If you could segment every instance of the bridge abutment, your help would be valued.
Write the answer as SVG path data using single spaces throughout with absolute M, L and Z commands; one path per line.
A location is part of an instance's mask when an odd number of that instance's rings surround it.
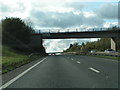
M 117 41 L 116 43 L 115 38 L 111 38 L 111 49 L 115 50 L 116 52 L 117 48 Z

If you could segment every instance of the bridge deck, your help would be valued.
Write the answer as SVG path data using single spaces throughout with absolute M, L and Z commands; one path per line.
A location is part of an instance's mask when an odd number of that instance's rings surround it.
M 60 39 L 75 38 L 106 38 L 119 37 L 120 31 L 120 30 L 108 30 L 110 31 L 106 30 L 108 31 L 93 31 L 79 32 L 66 32 L 52 33 L 37 33 L 33 34 L 34 36 L 41 35 L 43 39 Z

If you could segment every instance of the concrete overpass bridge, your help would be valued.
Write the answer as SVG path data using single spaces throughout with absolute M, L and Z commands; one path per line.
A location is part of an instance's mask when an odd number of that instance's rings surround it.
M 84 38 L 111 38 L 111 49 L 116 50 L 117 42 L 116 43 L 115 38 L 119 37 L 120 31 L 120 30 L 112 30 L 101 28 L 100 27 L 98 31 L 98 28 L 96 31 L 95 28 L 94 28 L 90 30 L 86 30 L 80 31 L 76 30 L 72 31 L 68 30 L 64 32 L 60 32 L 58 29 L 58 32 L 54 31 L 55 32 L 51 32 L 49 29 L 49 32 L 40 32 L 40 31 L 36 33 L 33 33 L 32 41 L 32 45 L 33 43 L 35 46 L 35 42 L 37 46 L 38 45 L 42 44 L 42 39 L 70 39 L 79 38 L 77 39 Z

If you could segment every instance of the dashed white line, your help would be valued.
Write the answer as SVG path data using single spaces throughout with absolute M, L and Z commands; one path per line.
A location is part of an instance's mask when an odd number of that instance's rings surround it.
M 76 62 L 80 64 L 80 62 L 78 61 Z
M 118 60 L 111 60 L 114 62 L 118 62 Z
M 35 67 L 39 64 L 43 62 L 47 57 L 43 59 L 29 68 L 14 78 L 13 79 L 9 81 L 5 84 L 0 87 L 0 90 L 3 88 L 6 88 L 7 87 L 18 79 L 24 75 L 29 71 Z
M 89 69 L 97 73 L 99 73 L 101 72 L 91 67 Z

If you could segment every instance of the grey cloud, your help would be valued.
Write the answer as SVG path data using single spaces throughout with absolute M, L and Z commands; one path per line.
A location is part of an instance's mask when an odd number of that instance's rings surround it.
M 114 3 L 109 3 L 101 5 L 101 7 L 95 10 L 95 13 L 100 17 L 107 19 L 118 19 L 118 4 Z
M 25 8 L 24 4 L 19 2 L 20 3 L 16 3 L 17 5 L 17 7 L 13 8 L 9 5 L 2 3 L 0 3 L 0 12 L 3 13 L 11 13 L 16 11 L 23 12 L 24 12 L 26 8 Z
M 81 10 L 87 6 L 83 3 L 77 2 L 67 3 L 69 2 L 65 3 L 65 7 L 72 8 L 74 8 L 76 10 Z
M 18 3 L 18 8 L 17 9 L 22 12 L 26 10 L 26 8 L 24 4 L 22 3 Z
M 93 16 L 91 17 L 87 17 L 84 21 L 85 24 L 89 26 L 93 26 L 94 27 L 95 26 L 102 27 L 105 21 L 101 18 L 97 16 Z
M 2 3 L 0 3 L 0 11 L 1 13 L 6 12 L 7 12 L 11 11 L 8 6 Z
M 32 10 L 31 15 L 31 17 L 35 20 L 32 20 L 36 22 L 34 22 L 37 26 L 46 27 L 57 27 L 64 28 L 76 26 L 85 25 L 99 26 L 103 26 L 102 25 L 104 21 L 102 19 L 95 16 L 89 17 L 86 18 L 83 14 L 77 15 L 76 15 L 72 12 L 59 13 L 57 12 L 45 12 L 34 10 Z
M 36 19 L 40 26 L 41 25 L 45 27 L 60 27 L 64 28 L 73 26 L 79 23 L 80 24 L 82 24 L 84 16 L 83 18 L 83 15 L 75 15 L 71 12 L 67 13 L 69 12 L 65 13 L 52 12 L 48 12 L 44 13 L 46 12 L 37 11 L 33 11 L 31 14 L 33 18 L 37 18 Z

